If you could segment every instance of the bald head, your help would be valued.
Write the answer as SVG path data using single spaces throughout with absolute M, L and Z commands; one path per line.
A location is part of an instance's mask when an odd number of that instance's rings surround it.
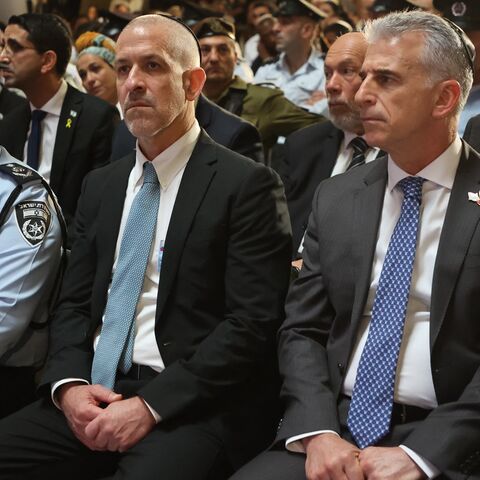
M 331 46 L 327 54 L 327 58 L 340 56 L 345 57 L 358 57 L 362 63 L 365 56 L 367 47 L 368 45 L 364 34 L 360 32 L 351 32 L 338 37 Z
M 186 27 L 171 18 L 158 15 L 148 15 L 139 17 L 131 22 L 123 31 L 118 39 L 115 66 L 117 74 L 117 88 L 119 101 L 123 109 L 126 125 L 137 139 L 142 152 L 151 160 L 188 131 L 195 121 L 195 108 L 194 103 L 200 94 L 205 80 L 205 71 L 199 67 L 200 57 L 195 38 Z
M 199 48 L 192 32 L 184 25 L 170 17 L 156 14 L 150 14 L 137 17 L 127 25 L 118 38 L 117 43 L 121 45 L 122 39 L 129 31 L 150 32 L 154 31 L 158 38 L 162 44 L 164 50 L 171 58 L 176 60 L 181 66 L 185 70 L 200 66 L 200 59 Z
M 367 42 L 363 34 L 359 32 L 352 32 L 339 37 L 331 46 L 325 59 L 326 89 L 331 120 L 338 128 L 352 133 L 363 134 L 363 127 L 361 123 L 358 108 L 354 102 L 355 95 L 361 84 L 362 80 L 359 74 L 364 60 L 367 48 Z

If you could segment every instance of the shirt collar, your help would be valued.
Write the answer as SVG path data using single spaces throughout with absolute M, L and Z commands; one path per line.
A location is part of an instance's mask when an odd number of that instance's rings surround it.
M 344 134 L 342 147 L 342 151 L 348 150 L 350 142 L 355 138 L 359 136 L 364 139 L 365 139 L 363 135 L 359 135 L 352 132 L 347 132 L 349 131 L 342 130 L 343 134 Z M 376 147 L 369 146 L 368 151 L 372 149 L 376 149 Z
M 61 111 L 64 99 L 67 92 L 67 83 L 63 80 L 62 80 L 59 88 L 55 94 L 41 107 L 38 109 L 54 115 L 60 116 Z M 30 107 L 32 111 L 36 109 L 30 102 Z
M 318 65 L 319 60 L 323 62 L 322 53 L 314 48 L 312 48 L 311 52 L 307 60 L 293 75 L 301 73 L 309 67 L 311 67 L 314 69 L 323 68 L 323 65 Z M 286 56 L 284 51 L 280 55 L 275 67 L 279 70 L 289 72 L 288 66 L 286 62 Z
M 462 143 L 459 137 L 457 136 L 445 151 L 418 173 L 416 175 L 445 188 L 451 190 L 453 185 L 462 150 Z M 388 159 L 388 188 L 391 192 L 395 186 L 404 178 L 411 175 L 404 171 L 393 161 L 389 154 Z
M 166 189 L 177 174 L 187 163 L 197 142 L 201 130 L 197 120 L 184 135 L 153 159 L 152 163 L 156 171 L 162 189 Z M 141 151 L 137 140 L 136 157 L 136 162 L 132 174 L 133 186 L 137 185 L 143 176 L 143 166 L 148 160 Z

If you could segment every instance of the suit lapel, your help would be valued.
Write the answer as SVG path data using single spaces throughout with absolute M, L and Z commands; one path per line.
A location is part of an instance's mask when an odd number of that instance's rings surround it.
M 115 250 L 122 216 L 126 192 L 129 176 L 135 162 L 135 153 L 132 153 L 127 157 L 114 163 L 116 168 L 108 170 L 108 179 L 103 187 L 105 194 L 101 202 L 98 216 L 97 237 L 97 249 L 101 249 L 102 254 L 98 256 L 99 262 L 100 281 L 107 292 L 113 265 Z
M 480 158 L 464 143 L 462 154 L 454 182 L 443 226 L 436 258 L 432 288 L 431 309 L 431 326 L 430 331 L 431 345 L 432 347 L 437 337 L 444 319 L 466 254 L 473 234 L 480 219 L 480 207 L 475 203 L 467 200 L 468 192 L 478 192 L 480 180 Z
M 352 240 L 353 248 L 355 292 L 352 313 L 352 326 L 356 327 L 362 315 L 370 285 L 371 273 L 381 217 L 387 179 L 387 157 L 376 160 L 364 180 L 364 187 L 359 190 L 354 197 L 353 236 Z
M 81 112 L 83 101 L 83 94 L 69 85 L 63 102 L 58 125 L 55 142 L 52 161 L 51 176 L 50 182 L 53 190 L 58 191 L 61 184 L 68 157 L 68 154 L 78 120 Z
M 165 241 L 165 250 L 162 262 L 161 276 L 158 294 L 156 319 L 160 318 L 178 268 L 185 242 L 193 220 L 205 194 L 216 172 L 215 165 L 217 161 L 216 148 L 214 142 L 203 132 L 186 166 L 175 202 Z

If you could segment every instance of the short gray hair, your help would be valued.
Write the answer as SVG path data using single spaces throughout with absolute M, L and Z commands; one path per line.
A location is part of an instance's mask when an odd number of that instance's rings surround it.
M 428 81 L 432 84 L 453 78 L 460 84 L 461 90 L 460 98 L 455 113 L 459 113 L 463 109 L 473 82 L 473 72 L 463 44 L 458 33 L 444 20 L 436 15 L 422 11 L 417 10 L 413 11 L 396 12 L 375 20 L 367 22 L 365 29 L 365 35 L 369 43 L 382 39 L 397 38 L 409 32 L 423 33 L 425 43 L 422 60 L 428 75 Z

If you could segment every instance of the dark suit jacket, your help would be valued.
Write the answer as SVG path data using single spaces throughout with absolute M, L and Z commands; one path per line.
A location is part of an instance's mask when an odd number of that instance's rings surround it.
M 74 215 L 83 179 L 89 171 L 107 162 L 111 151 L 111 141 L 115 124 L 118 119 L 118 111 L 112 106 L 100 99 L 83 93 L 69 86 L 62 106 L 54 148 L 50 184 L 57 196 L 68 223 L 70 223 Z M 10 154 L 19 159 L 23 159 L 25 144 L 30 123 L 30 108 L 28 103 L 12 112 L 0 122 L 0 144 L 6 147 Z
M 371 272 L 387 177 L 387 161 L 385 157 L 321 183 L 315 195 L 303 252 L 304 266 L 288 297 L 286 309 L 287 318 L 279 333 L 280 370 L 284 378 L 282 393 L 286 408 L 277 440 L 308 432 L 326 429 L 340 431 L 336 406 L 370 286 Z M 479 190 L 480 156 L 465 144 L 451 194 L 437 253 L 432 287 L 430 331 L 431 368 L 438 405 L 424 421 L 412 424 L 401 442 L 430 461 L 450 478 L 467 478 L 467 472 L 480 472 L 480 324 L 478 320 L 480 308 L 480 205 L 467 200 L 467 192 Z
M 280 180 L 270 169 L 225 149 L 202 134 L 186 167 L 175 203 L 166 238 L 156 312 L 156 338 L 166 369 L 137 392 L 162 416 L 162 425 L 177 425 L 193 421 L 207 424 L 225 443 L 233 463 L 237 465 L 271 441 L 275 423 L 276 381 L 275 334 L 283 316 L 284 298 L 288 284 L 291 238 L 286 205 Z M 90 173 L 85 182 L 76 218 L 76 236 L 64 282 L 57 313 L 51 327 L 51 347 L 42 383 L 48 387 L 51 382 L 68 377 L 90 379 L 93 353 L 91 341 L 104 313 L 128 178 L 135 161 L 134 153 Z
M 477 115 L 471 118 L 470 118 L 466 126 L 464 133 L 463 139 L 476 150 L 480 152 L 480 115 Z
M 306 127 L 295 132 L 288 136 L 284 148 L 284 161 L 280 173 L 285 186 L 285 190 L 292 227 L 293 243 L 293 251 L 295 256 L 306 228 L 313 198 L 316 189 L 321 181 L 329 177 L 335 165 L 341 143 L 343 139 L 343 132 L 328 121 Z
M 11 91 L 7 87 L 3 86 L 0 91 L 0 119 L 3 118 L 14 110 L 23 106 L 28 106 L 28 101 L 23 97 Z
M 253 124 L 231 113 L 216 105 L 201 94 L 197 104 L 195 114 L 201 128 L 205 130 L 214 141 L 236 152 L 263 163 L 264 159 L 263 152 L 263 148 L 258 130 Z M 124 121 L 118 124 L 113 138 L 112 147 L 111 162 L 121 158 L 134 150 L 136 143 L 136 139 L 129 131 Z

